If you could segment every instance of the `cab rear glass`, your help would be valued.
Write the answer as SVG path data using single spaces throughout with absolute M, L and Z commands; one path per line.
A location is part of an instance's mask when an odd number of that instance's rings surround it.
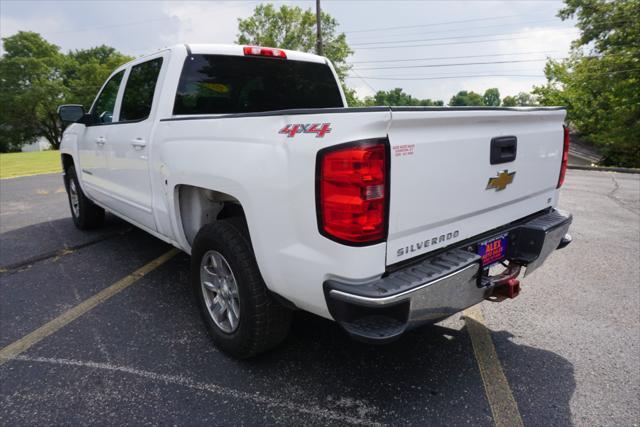
M 219 114 L 226 114 L 306 108 L 334 108 L 344 106 L 338 86 L 330 67 L 325 64 L 290 60 L 286 59 L 219 55 L 192 55 L 186 59 L 179 82 L 173 111 L 173 115 Z

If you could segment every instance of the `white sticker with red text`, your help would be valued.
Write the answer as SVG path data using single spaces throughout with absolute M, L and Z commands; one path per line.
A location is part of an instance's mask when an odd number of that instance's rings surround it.
M 406 144 L 402 145 L 397 145 L 392 147 L 396 157 L 403 156 L 409 156 L 414 154 L 415 144 Z

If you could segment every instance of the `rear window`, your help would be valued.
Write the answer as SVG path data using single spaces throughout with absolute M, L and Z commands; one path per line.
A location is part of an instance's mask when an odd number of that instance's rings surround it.
M 213 55 L 194 55 L 186 59 L 179 83 L 173 111 L 174 115 L 207 114 L 221 114 L 268 111 L 299 108 L 326 108 L 343 106 L 338 86 L 330 69 L 326 64 L 268 58 Z

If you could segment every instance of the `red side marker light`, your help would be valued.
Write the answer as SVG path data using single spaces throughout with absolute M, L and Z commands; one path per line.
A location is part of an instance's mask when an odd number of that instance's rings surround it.
M 557 188 L 559 188 L 563 185 L 565 178 L 568 162 L 570 141 L 569 132 L 569 128 L 566 126 L 564 126 L 563 150 L 561 166 L 559 178 Z

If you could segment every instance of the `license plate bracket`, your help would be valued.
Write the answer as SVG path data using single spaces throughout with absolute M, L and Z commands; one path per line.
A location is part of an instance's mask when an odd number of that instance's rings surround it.
M 508 234 L 503 234 L 498 236 L 495 236 L 478 244 L 477 249 L 478 255 L 482 257 L 482 264 L 483 268 L 487 268 L 505 259 L 508 240 Z

